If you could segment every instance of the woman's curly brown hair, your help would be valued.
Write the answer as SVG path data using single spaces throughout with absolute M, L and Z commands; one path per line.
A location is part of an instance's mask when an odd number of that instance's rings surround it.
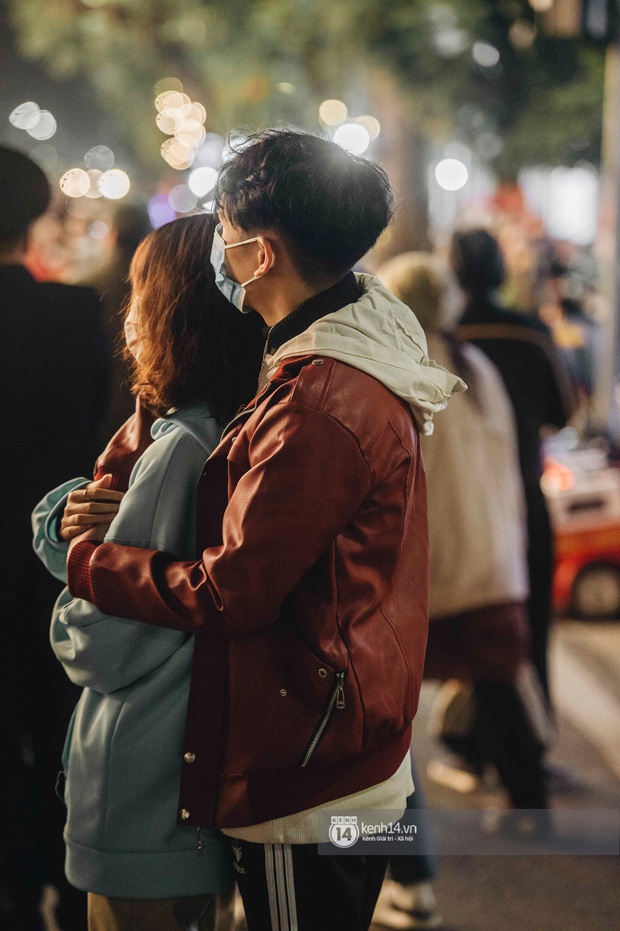
M 132 260 L 129 277 L 132 288 L 132 298 L 139 297 L 138 332 L 141 343 L 140 362 L 136 361 L 125 347 L 124 356 L 132 370 L 132 391 L 149 410 L 159 416 L 193 401 L 205 400 L 213 416 L 224 423 L 255 394 L 263 345 L 262 322 L 256 314 L 242 315 L 222 296 L 216 285 L 210 258 L 214 231 L 217 221 L 212 215 L 203 214 L 177 219 L 152 232 L 140 243 Z M 124 312 L 129 312 L 130 302 Z

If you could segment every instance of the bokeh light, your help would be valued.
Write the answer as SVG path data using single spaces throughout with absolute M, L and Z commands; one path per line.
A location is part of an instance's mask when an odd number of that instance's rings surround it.
M 356 119 L 356 122 L 365 128 L 368 132 L 371 141 L 374 141 L 379 135 L 381 131 L 381 127 L 379 121 L 374 117 L 370 115 L 362 115 Z
M 184 214 L 189 213 L 196 207 L 197 201 L 197 196 L 193 192 L 188 185 L 183 184 L 173 187 L 168 196 L 168 201 L 170 205 L 177 213 Z
M 192 150 L 189 157 L 184 160 L 175 161 L 173 158 L 167 160 L 168 165 L 172 168 L 177 171 L 184 171 L 189 169 L 193 164 L 195 156 Z
M 115 160 L 114 152 L 108 146 L 102 145 L 98 145 L 91 148 L 84 157 L 84 163 L 88 169 L 96 169 L 100 171 L 107 171 L 113 168 Z
M 194 120 L 186 119 L 181 128 L 175 132 L 175 138 L 182 144 L 194 149 L 200 146 L 206 140 L 206 132 L 204 128 L 198 121 Z
M 59 182 L 62 192 L 67 196 L 73 198 L 78 198 L 84 196 L 90 187 L 90 179 L 87 172 L 80 168 L 71 168 L 62 177 Z
M 435 172 L 435 178 L 440 187 L 444 190 L 449 191 L 457 191 L 463 188 L 468 182 L 469 174 L 467 167 L 464 163 L 457 159 L 453 158 L 447 158 L 442 160 L 436 165 Z
M 175 170 L 184 170 L 190 167 L 194 160 L 196 151 L 207 140 L 207 134 L 203 125 L 207 116 L 207 111 L 201 103 L 196 101 L 192 102 L 188 95 L 179 91 L 165 90 L 156 97 L 155 104 L 157 110 L 156 123 L 160 130 L 173 138 L 166 140 L 161 147 L 162 158 Z
M 203 197 L 210 193 L 214 188 L 217 180 L 218 171 L 212 167 L 200 167 L 193 170 L 189 175 L 188 184 L 191 191 L 199 197 Z
M 184 119 L 180 109 L 177 116 L 168 115 L 168 113 L 161 112 L 157 114 L 156 123 L 159 129 L 164 133 L 168 135 L 172 135 L 183 126 Z
M 504 142 L 496 133 L 490 132 L 483 132 L 476 140 L 476 149 L 481 156 L 487 159 L 494 159 L 504 150 Z
M 164 159 L 170 166 L 176 170 L 184 170 L 192 165 L 195 155 L 193 148 L 183 144 L 177 138 L 173 137 L 164 142 L 161 147 L 161 154 Z
M 178 78 L 172 77 L 167 77 L 156 83 L 154 89 L 157 96 L 167 91 L 183 92 L 183 84 Z
M 124 171 L 117 169 L 113 169 L 103 173 L 99 179 L 98 185 L 99 190 L 104 197 L 115 200 L 126 196 L 130 189 L 130 179 Z
M 57 122 L 52 113 L 46 110 L 41 110 L 37 123 L 31 128 L 27 129 L 28 134 L 36 140 L 41 141 L 48 140 L 54 136 L 57 130 Z
M 518 20 L 514 22 L 509 31 L 509 37 L 511 42 L 515 48 L 522 50 L 530 48 L 534 43 L 536 36 L 536 28 L 526 20 Z
M 295 86 L 288 82 L 279 82 L 277 85 L 278 91 L 279 89 L 282 93 L 289 94 L 293 94 L 295 91 Z
M 199 149 L 197 153 L 198 164 L 218 169 L 221 165 L 225 144 L 225 140 L 219 135 L 215 133 L 207 133 L 205 141 Z
M 183 126 L 185 119 L 185 115 L 182 108 L 178 107 L 165 107 L 164 110 L 158 115 L 162 118 L 158 124 L 159 125 L 165 121 L 173 121 L 175 131 Z
M 157 194 L 152 197 L 147 204 L 147 208 L 151 225 L 156 229 L 175 219 L 176 217 L 176 211 L 170 206 L 167 195 Z
M 41 111 L 38 105 L 34 101 L 29 101 L 21 104 L 12 111 L 9 116 L 10 123 L 17 128 L 27 131 L 35 126 L 39 120 Z
M 89 190 L 86 192 L 85 196 L 95 199 L 103 196 L 99 188 L 99 182 L 103 172 L 98 169 L 90 169 L 87 173 L 89 178 L 90 184 Z
M 345 103 L 337 99 L 327 99 L 322 102 L 319 108 L 319 117 L 321 122 L 327 126 L 336 126 L 342 123 L 346 120 L 348 113 L 348 109 Z
M 548 12 L 553 7 L 554 0 L 529 0 L 529 4 L 533 10 L 540 13 L 544 12 Z
M 439 29 L 433 37 L 433 42 L 438 53 L 442 57 L 448 59 L 456 58 L 465 51 L 470 40 L 468 34 L 465 30 L 451 26 Z
M 170 102 L 180 98 L 180 92 L 173 90 L 166 90 L 159 94 L 158 95 L 155 100 L 155 108 L 161 113 L 166 109 Z
M 474 43 L 472 50 L 472 56 L 478 65 L 485 68 L 491 68 L 496 66 L 500 60 L 500 53 L 494 46 L 489 43 L 479 41 Z
M 176 116 L 178 110 L 184 117 L 188 114 L 192 104 L 191 100 L 187 94 L 175 91 L 167 91 L 158 96 L 155 101 L 155 106 L 159 112 L 169 115 Z
M 100 241 L 105 239 L 109 232 L 109 227 L 104 221 L 94 221 L 89 228 L 89 236 L 93 239 Z
M 195 120 L 200 124 L 204 124 L 207 116 L 207 112 L 205 108 L 200 102 L 193 101 L 186 115 L 187 120 Z
M 368 131 L 364 126 L 357 123 L 345 123 L 338 127 L 334 134 L 334 141 L 343 148 L 353 154 L 358 155 L 364 155 L 370 144 L 370 135 Z

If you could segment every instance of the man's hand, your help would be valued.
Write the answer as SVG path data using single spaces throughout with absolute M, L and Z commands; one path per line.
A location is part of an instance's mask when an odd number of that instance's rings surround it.
M 83 539 L 102 541 L 111 523 L 118 511 L 124 493 L 109 488 L 112 478 L 111 474 L 106 474 L 100 480 L 90 483 L 84 488 L 73 491 L 69 494 L 66 507 L 61 521 L 59 535 L 65 541 L 69 541 L 80 535 Z

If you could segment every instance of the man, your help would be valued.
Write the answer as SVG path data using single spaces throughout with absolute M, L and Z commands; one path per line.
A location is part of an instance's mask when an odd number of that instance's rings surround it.
M 77 695 L 49 650 L 49 617 L 60 588 L 33 554 L 30 531 L 30 511 L 46 489 L 91 468 L 100 443 L 99 429 L 105 414 L 110 357 L 97 296 L 88 289 L 35 281 L 24 266 L 32 223 L 47 210 L 52 195 L 44 172 L 24 154 L 6 147 L 0 147 L 0 295 L 4 344 L 3 362 L 0 371 L 4 440 L 0 474 L 6 493 L 3 509 L 4 545 L 2 569 L 3 613 L 3 644 L 0 674 L 4 784 L 0 830 L 1 928 L 37 931 L 43 927 L 38 909 L 43 883 L 53 883 L 60 893 L 58 920 L 65 931 L 79 931 L 86 927 L 85 897 L 68 885 L 63 875 L 64 848 L 62 837 L 65 809 L 54 793 L 64 735 Z
M 220 827 L 232 840 L 238 879 L 250 929 L 367 929 L 385 870 L 383 858 L 318 856 L 317 811 L 323 807 L 403 809 L 412 787 L 408 754 L 411 722 L 417 706 L 426 641 L 428 559 L 425 486 L 417 424 L 430 433 L 432 416 L 463 383 L 428 362 L 423 334 L 412 314 L 374 279 L 350 272 L 389 223 L 392 203 L 389 182 L 381 169 L 316 136 L 274 129 L 249 139 L 221 169 L 217 192 L 221 231 L 212 259 L 220 289 L 241 312 L 251 304 L 269 327 L 259 394 L 226 428 L 221 443 L 205 466 L 197 494 L 197 535 L 202 558 L 192 563 L 179 562 L 167 554 L 77 538 L 68 563 L 70 591 L 107 612 L 197 634 L 179 806 L 181 824 Z

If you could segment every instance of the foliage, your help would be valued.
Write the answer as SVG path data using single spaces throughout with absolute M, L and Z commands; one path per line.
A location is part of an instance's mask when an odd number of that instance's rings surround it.
M 139 162 L 154 169 L 161 165 L 158 153 L 162 138 L 154 124 L 153 89 L 157 81 L 171 74 L 181 79 L 188 94 L 208 107 L 208 128 L 225 134 L 229 127 L 240 124 L 259 126 L 286 120 L 318 130 L 317 106 L 325 96 L 346 99 L 354 113 L 368 112 L 375 76 L 381 69 L 397 77 L 410 123 L 432 141 L 440 142 L 455 136 L 480 147 L 483 155 L 490 138 L 501 136 L 504 151 L 491 153 L 500 171 L 509 174 L 524 163 L 598 157 L 603 66 L 601 53 L 569 40 L 534 39 L 534 15 L 526 0 L 298 0 L 54 0 L 52 16 L 50 0 L 8 0 L 23 54 L 42 61 L 54 80 L 77 74 L 86 76 L 105 105 L 112 109 Z M 495 67 L 482 67 L 472 59 L 472 42 L 489 42 L 502 56 Z M 380 102 L 374 101 L 375 114 L 381 121 Z

